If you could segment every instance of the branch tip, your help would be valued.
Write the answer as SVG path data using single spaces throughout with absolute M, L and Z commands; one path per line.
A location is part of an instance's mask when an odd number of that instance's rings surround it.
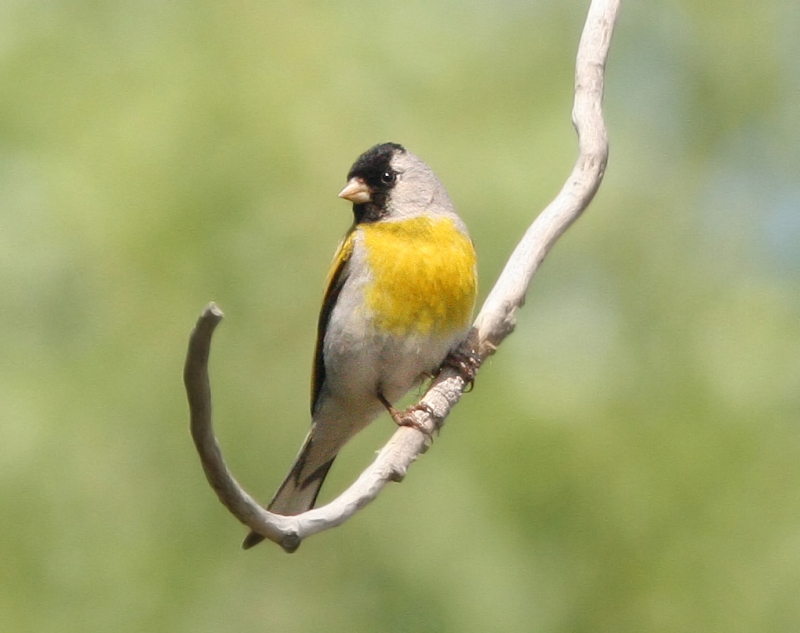
M 212 318 L 218 320 L 224 319 L 224 314 L 223 312 L 216 303 L 212 301 L 205 307 L 203 311 L 201 316 L 205 318 Z

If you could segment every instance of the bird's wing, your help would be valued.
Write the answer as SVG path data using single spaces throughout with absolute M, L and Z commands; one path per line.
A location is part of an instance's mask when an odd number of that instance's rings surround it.
M 342 288 L 347 280 L 349 269 L 349 262 L 352 255 L 356 232 L 352 228 L 341 242 L 337 250 L 328 274 L 326 289 L 318 323 L 318 331 L 311 390 L 311 411 L 313 416 L 325 377 L 324 350 L 324 340 L 330 318 Z

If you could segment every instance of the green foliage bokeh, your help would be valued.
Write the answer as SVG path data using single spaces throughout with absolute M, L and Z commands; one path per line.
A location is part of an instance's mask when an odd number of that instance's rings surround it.
M 484 296 L 530 219 L 556 195 L 577 151 L 570 121 L 573 62 L 586 2 L 218 2 L 10 1 L 0 4 L 0 431 L 0 627 L 1 631 L 282 631 L 542 631 L 546 632 L 795 631 L 800 627 L 800 221 L 800 91 L 800 9 L 788 1 L 625 2 L 608 65 L 606 107 L 612 150 L 605 183 L 586 215 L 564 236 L 535 279 L 516 332 L 489 362 L 431 449 L 405 480 L 344 526 L 309 540 L 291 557 L 269 543 L 244 554 L 238 547 L 245 530 L 222 508 L 205 482 L 188 435 L 181 369 L 188 333 L 205 302 L 214 299 L 228 315 L 215 338 L 212 367 L 218 434 L 231 468 L 256 498 L 266 501 L 283 477 L 307 429 L 310 363 L 325 272 L 338 239 L 351 222 L 348 206 L 335 197 L 355 156 L 376 142 L 400 141 L 429 162 L 445 182 L 477 245 Z M 388 418 L 373 425 L 343 453 L 322 493 L 328 499 L 349 482 L 393 430 Z

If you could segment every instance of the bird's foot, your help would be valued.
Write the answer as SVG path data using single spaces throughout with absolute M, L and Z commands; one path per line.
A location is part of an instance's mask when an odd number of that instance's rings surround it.
M 380 400 L 389 413 L 395 423 L 399 426 L 410 427 L 415 429 L 425 435 L 428 440 L 432 439 L 432 435 L 425 425 L 419 422 L 414 414 L 416 411 L 421 411 L 431 416 L 435 414 L 428 404 L 420 403 L 413 405 L 402 411 L 397 410 L 387 401 L 383 395 L 379 395 Z
M 468 392 L 473 388 L 478 369 L 481 363 L 480 359 L 474 351 L 464 345 L 449 353 L 442 363 L 442 367 L 452 367 L 466 383 Z

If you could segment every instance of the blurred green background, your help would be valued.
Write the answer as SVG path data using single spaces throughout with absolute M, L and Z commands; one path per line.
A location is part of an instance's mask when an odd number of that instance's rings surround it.
M 189 437 L 181 371 L 188 333 L 205 302 L 215 299 L 226 312 L 211 355 L 217 430 L 231 468 L 254 496 L 266 502 L 285 474 L 307 430 L 309 379 L 317 313 L 330 256 L 352 217 L 337 194 L 356 155 L 379 141 L 402 142 L 432 165 L 448 187 L 477 244 L 483 297 L 524 229 L 557 192 L 572 166 L 577 147 L 570 121 L 574 57 L 587 6 L 586 1 L 232 2 L 6 1 L 0 4 L 0 429 L 0 630 L 21 632 L 414 631 L 673 632 L 800 631 L 800 42 L 800 4 L 786 0 L 624 2 L 609 62 L 605 103 L 612 147 L 605 183 L 588 212 L 562 239 L 535 279 L 517 331 L 483 369 L 473 390 L 454 411 L 441 437 L 407 477 L 344 526 L 310 539 L 291 557 L 270 543 L 245 553 L 238 548 L 245 531 L 219 504 L 204 479 Z M 350 481 L 394 429 L 388 417 L 373 425 L 341 455 L 322 494 L 328 499 Z

